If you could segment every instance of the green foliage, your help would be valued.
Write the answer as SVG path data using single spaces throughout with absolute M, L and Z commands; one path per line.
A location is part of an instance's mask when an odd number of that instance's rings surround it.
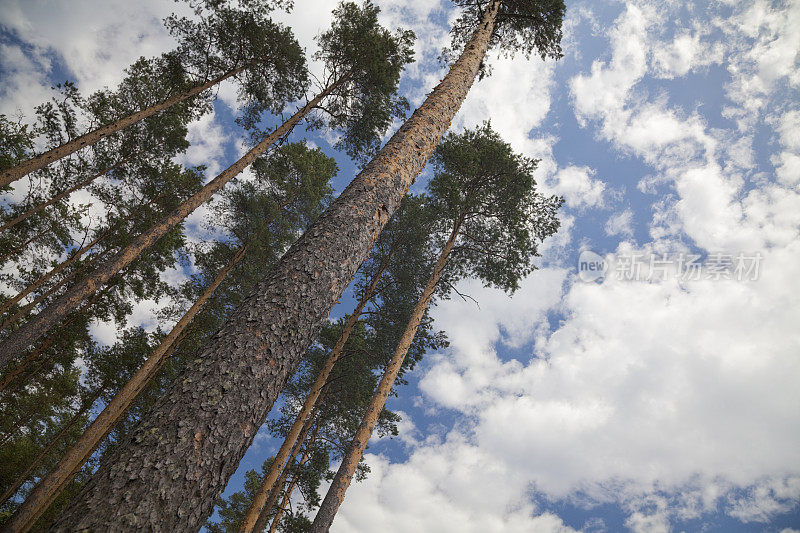
M 561 41 L 562 37 L 562 25 L 566 9 L 563 0 L 502 0 L 499 8 L 494 30 L 490 39 L 489 50 L 495 49 L 507 57 L 520 53 L 526 57 L 536 54 L 543 59 L 547 58 L 558 59 L 562 57 Z M 448 62 L 452 62 L 459 56 L 481 20 L 485 11 L 494 0 L 452 0 L 462 11 L 451 28 L 451 46 L 443 51 L 442 58 Z M 488 73 L 488 68 L 485 63 L 481 65 L 481 76 Z
M 235 76 L 239 100 L 243 108 L 243 115 L 237 120 L 247 128 L 254 128 L 264 112 L 280 113 L 286 104 L 304 93 L 308 84 L 308 77 L 303 50 L 289 29 L 266 18 L 261 10 L 237 9 L 219 4 L 210 9 L 199 9 L 200 19 L 196 21 L 173 14 L 164 21 L 167 28 L 180 44 L 173 54 L 195 84 L 200 84 L 242 67 L 247 67 Z
M 218 523 L 210 520 L 204 525 L 210 533 L 237 533 L 241 523 L 264 477 L 267 473 L 272 463 L 272 459 L 264 462 L 260 474 L 251 469 L 246 472 L 243 490 L 235 492 L 229 498 L 221 498 L 217 500 Z
M 427 208 L 425 196 L 407 195 L 382 232 L 369 257 L 361 267 L 362 277 L 356 283 L 356 294 L 363 294 L 372 278 L 384 267 L 384 272 L 376 289 L 377 294 L 368 311 L 366 320 L 372 330 L 377 353 L 385 354 L 383 365 L 388 363 L 407 325 L 413 310 L 431 273 L 436 254 L 431 237 L 436 221 L 432 217 L 433 211 Z M 433 329 L 433 322 L 427 309 L 398 375 L 397 385 L 405 384 L 403 375 L 414 368 L 426 352 L 440 350 L 448 345 L 444 334 Z
M 13 122 L 5 115 L 0 115 L 0 170 L 4 170 L 13 166 L 29 158 L 34 148 L 35 131 L 21 121 Z
M 477 277 L 489 285 L 511 292 L 517 289 L 520 281 L 534 269 L 533 259 L 538 255 L 538 243 L 557 231 L 560 224 L 555 214 L 564 201 L 557 197 L 543 197 L 536 192 L 533 174 L 537 162 L 514 153 L 510 145 L 502 140 L 488 122 L 474 130 L 466 130 L 461 134 L 448 134 L 438 147 L 432 159 L 435 175 L 428 184 L 428 207 L 435 215 L 438 241 L 444 242 L 454 230 L 460 234 L 441 281 L 447 287 L 452 287 L 458 279 L 465 277 Z
M 368 0 L 361 5 L 351 2 L 342 2 L 334 11 L 334 21 L 330 29 L 317 38 L 319 49 L 314 58 L 325 63 L 325 72 L 323 86 L 329 86 L 337 80 L 344 80 L 320 107 L 324 117 L 318 120 L 317 126 L 324 123 L 341 135 L 335 147 L 361 162 L 369 160 L 379 147 L 381 138 L 396 118 L 403 118 L 409 107 L 407 100 L 396 93 L 402 69 L 413 60 L 413 42 L 415 38 L 413 31 L 398 29 L 393 33 L 379 25 L 378 18 L 379 9 Z

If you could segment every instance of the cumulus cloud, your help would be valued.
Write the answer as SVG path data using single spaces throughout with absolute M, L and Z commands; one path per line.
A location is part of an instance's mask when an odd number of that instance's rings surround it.
M 603 196 L 605 189 L 605 183 L 600 180 L 593 178 L 595 171 L 588 167 L 567 166 L 561 169 L 547 182 L 548 188 L 554 194 L 564 197 L 566 205 L 573 208 L 586 207 L 598 207 L 603 205 Z
M 688 111 L 643 88 L 645 79 L 679 77 L 725 57 L 749 70 L 737 73 L 728 89 L 730 116 L 752 116 L 749 101 L 733 89 L 749 79 L 769 79 L 751 92 L 768 101 L 780 83 L 795 83 L 780 52 L 763 65 L 738 46 L 738 39 L 756 40 L 766 50 L 792 41 L 795 30 L 777 19 L 792 19 L 794 7 L 769 8 L 763 3 L 755 14 L 747 5 L 733 20 L 738 29 L 733 44 L 712 39 L 708 32 L 663 36 L 667 12 L 639 3 L 626 5 L 608 33 L 612 54 L 570 80 L 571 98 L 576 119 L 623 154 L 636 157 L 652 168 L 653 176 L 642 181 L 642 192 L 655 192 L 654 184 L 670 190 L 654 202 L 650 242 L 640 249 L 624 246 L 618 252 L 647 254 L 664 246 L 683 247 L 687 241 L 701 251 L 759 252 L 763 257 L 761 275 L 753 281 L 713 280 L 685 283 L 675 278 L 630 282 L 609 277 L 602 284 L 574 282 L 567 270 L 545 268 L 534 275 L 513 298 L 464 284 L 481 303 L 481 310 L 457 299 L 442 304 L 434 311 L 437 322 L 453 341 L 449 351 L 429 357 L 421 376 L 422 403 L 431 415 L 443 409 L 459 413 L 458 423 L 439 441 L 419 444 L 406 463 L 382 465 L 378 482 L 388 475 L 411 480 L 408 468 L 425 454 L 450 457 L 449 446 L 491 451 L 491 469 L 513 473 L 514 483 L 552 499 L 573 501 L 579 504 L 615 503 L 627 512 L 625 526 L 634 531 L 669 531 L 672 523 L 721 511 L 744 522 L 763 522 L 797 507 L 799 477 L 800 401 L 795 385 L 800 379 L 798 320 L 800 303 L 793 288 L 800 273 L 800 199 L 795 189 L 791 156 L 796 153 L 797 120 L 788 112 L 772 120 L 781 149 L 772 159 L 777 169 L 774 177 L 755 173 L 751 135 L 712 128 L 698 109 Z M 634 212 L 628 209 L 610 216 L 605 230 L 612 235 L 630 235 Z M 503 123 L 519 146 L 535 146 L 525 119 L 514 117 Z M 570 183 L 587 184 L 588 171 L 576 179 L 558 179 L 566 198 Z M 418 469 L 412 473 L 432 485 L 440 474 Z M 594 204 L 580 198 L 593 189 L 584 186 L 569 207 Z M 555 313 L 565 318 L 553 329 L 547 317 Z M 452 496 L 466 507 L 475 504 L 466 496 Z M 504 495 L 504 505 L 514 507 L 515 497 Z M 374 502 L 384 513 L 394 503 Z M 550 177 L 566 173 L 551 167 Z M 745 16 L 758 16 L 745 27 Z
M 607 235 L 612 236 L 620 235 L 626 237 L 631 237 L 633 234 L 632 222 L 633 224 L 633 212 L 630 208 L 614 214 L 607 220 L 605 227 L 605 231 Z

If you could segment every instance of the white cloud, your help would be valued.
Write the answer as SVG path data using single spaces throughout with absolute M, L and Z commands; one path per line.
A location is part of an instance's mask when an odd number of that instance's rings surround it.
M 421 443 L 407 463 L 388 467 L 403 482 L 405 469 L 424 453 L 450 457 L 443 448 L 465 442 L 480 451 L 491 452 L 492 468 L 513 473 L 515 482 L 553 499 L 616 503 L 627 511 L 626 526 L 635 531 L 669 531 L 673 522 L 720 510 L 743 521 L 764 521 L 796 507 L 799 479 L 800 400 L 795 385 L 800 379 L 798 320 L 800 303 L 795 287 L 800 276 L 800 198 L 785 179 L 752 181 L 753 137 L 710 128 L 698 110 L 686 111 L 642 90 L 639 83 L 652 76 L 680 76 L 721 57 L 721 45 L 704 39 L 661 36 L 664 14 L 646 6 L 628 5 L 610 31 L 612 53 L 609 61 L 594 61 L 590 73 L 574 77 L 570 86 L 577 119 L 625 154 L 640 158 L 657 173 L 646 181 L 665 185 L 672 190 L 656 202 L 648 248 L 688 240 L 705 251 L 731 250 L 763 253 L 762 274 L 756 282 L 710 281 L 685 285 L 675 281 L 578 283 L 562 287 L 567 272 L 545 269 L 535 274 L 513 299 L 465 284 L 482 305 L 481 310 L 457 299 L 442 304 L 434 311 L 438 325 L 447 331 L 452 343 L 450 351 L 429 357 L 421 379 L 422 404 L 431 415 L 444 408 L 461 413 L 454 430 L 441 442 Z M 534 146 L 525 117 L 500 121 L 520 146 Z M 795 153 L 796 121 L 789 114 L 775 126 L 785 152 Z M 633 212 L 624 210 L 609 219 L 608 233 L 628 234 Z M 501 358 L 499 350 L 519 349 L 532 341 L 533 353 Z M 559 311 L 565 318 L 552 332 L 545 319 L 548 311 Z M 422 469 L 413 473 L 432 484 L 440 474 Z M 587 181 L 566 179 L 560 186 Z M 500 87 L 500 94 L 520 89 Z
M 593 178 L 596 172 L 587 166 L 580 167 L 571 165 L 561 169 L 546 182 L 548 192 L 564 197 L 566 205 L 571 208 L 588 207 L 601 207 L 603 203 L 603 196 L 605 189 L 605 183 L 598 179 Z
M 566 533 L 574 530 L 564 525 L 560 518 L 550 513 L 540 513 L 527 501 L 524 481 L 489 451 L 471 445 L 455 434 L 445 442 L 419 447 L 413 451 L 408 461 L 402 464 L 390 464 L 384 457 L 366 454 L 366 460 L 372 470 L 365 481 L 351 485 L 330 531 L 377 531 L 396 532 L 419 531 L 456 532 L 517 532 Z
M 614 214 L 607 220 L 605 227 L 605 231 L 607 235 L 612 236 L 620 235 L 626 237 L 631 237 L 633 234 L 632 222 L 633 224 L 633 212 L 630 208 Z

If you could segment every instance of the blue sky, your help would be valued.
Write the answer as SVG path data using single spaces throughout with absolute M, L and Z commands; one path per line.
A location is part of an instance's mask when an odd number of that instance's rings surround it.
M 543 191 L 565 196 L 561 231 L 544 246 L 539 268 L 512 297 L 465 280 L 461 287 L 481 304 L 455 299 L 438 303 L 433 316 L 452 341 L 447 351 L 428 355 L 389 407 L 404 414 L 400 437 L 372 442 L 367 459 L 373 471 L 366 481 L 352 486 L 334 524 L 333 531 L 785 531 L 800 530 L 800 349 L 798 287 L 800 276 L 800 68 L 800 3 L 755 1 L 745 2 L 569 2 L 562 61 L 492 57 L 493 75 L 475 84 L 452 128 L 473 127 L 487 119 L 520 153 L 541 159 L 537 178 Z M 0 48 L 0 109 L 28 112 L 49 95 L 49 85 L 69 77 L 84 91 L 115 83 L 125 65 L 139 56 L 167 50 L 171 43 L 158 21 L 177 6 L 170 1 L 148 0 L 139 5 L 83 0 L 62 5 L 3 0 Z M 443 75 L 436 59 L 454 12 L 449 2 L 379 0 L 385 25 L 410 27 L 418 34 L 417 61 L 403 76 L 402 91 L 415 106 Z M 208 164 L 210 178 L 241 152 L 232 87 L 222 86 L 215 112 L 193 125 L 185 164 Z M 676 269 L 686 255 L 758 258 L 759 274 L 739 279 L 730 271 L 716 280 L 707 266 L 694 281 Z M 285 19 L 309 51 L 335 1 L 301 2 Z M 245 470 L 260 464 L 279 444 L 262 433 L 246 456 L 228 489 L 238 490 Z M 585 249 L 599 253 L 608 269 L 604 280 L 587 283 L 577 277 L 578 254 Z M 313 134 L 310 139 L 339 161 L 338 191 L 353 177 L 354 165 L 330 149 L 329 139 Z M 131 319 L 153 328 L 152 311 L 164 303 L 142 302 Z M 631 257 L 643 263 L 643 274 L 632 280 L 622 276 Z M 113 341 L 113 325 L 97 324 L 94 331 L 100 340 Z M 649 275 L 649 260 L 667 260 L 664 276 Z M 201 239 L 202 210 L 190 218 L 195 238 Z M 333 315 L 348 311 L 346 299 Z

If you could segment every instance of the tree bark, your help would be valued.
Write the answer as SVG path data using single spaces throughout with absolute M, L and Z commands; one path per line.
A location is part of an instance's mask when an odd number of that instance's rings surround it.
M 87 133 L 4 171 L 0 175 L 0 187 L 6 186 L 32 172 L 40 169 L 55 161 L 73 153 L 125 128 L 181 102 L 197 95 L 209 88 L 239 73 L 249 67 L 252 63 L 248 63 L 211 80 L 187 90 L 150 107 L 127 116 Z
M 364 294 L 353 311 L 344 324 L 342 333 L 328 356 L 299 412 L 279 450 L 272 465 L 255 495 L 240 527 L 240 532 L 249 533 L 254 530 L 260 531 L 256 524 L 258 519 L 268 510 L 264 503 L 268 500 L 267 496 L 271 493 L 287 459 L 318 400 L 336 362 L 339 358 L 343 349 L 365 306 L 372 297 L 379 281 L 387 266 L 383 265 L 373 278 Z
M 76 191 L 88 185 L 96 179 L 119 167 L 132 158 L 134 156 L 128 156 L 115 164 L 77 184 L 60 193 L 44 203 L 38 205 L 4 223 L 0 228 L 0 232 L 4 231 L 33 215 L 52 205 Z
M 390 362 L 385 371 L 353 440 L 334 478 L 311 526 L 310 533 L 326 533 L 330 527 L 347 490 L 380 415 L 411 345 L 458 236 L 460 224 L 456 224 L 447 242 L 441 252 L 431 275 L 420 298 L 415 306 Z
M 261 280 L 217 334 L 184 369 L 181 376 L 133 431 L 132 439 L 98 470 L 56 524 L 56 529 L 64 531 L 154 527 L 172 531 L 196 531 L 213 511 L 214 501 L 223 490 L 287 380 L 314 339 L 323 320 L 352 279 L 369 249 L 436 147 L 459 108 L 475 78 L 489 42 L 498 5 L 495 0 L 457 62 L 423 104 L 302 237 L 289 250 L 271 272 Z
M 25 531 L 31 527 L 53 502 L 61 491 L 74 477 L 110 432 L 139 394 L 156 374 L 179 341 L 187 327 L 231 271 L 245 255 L 248 246 L 246 243 L 224 267 L 143 364 L 140 368 L 114 397 L 58 462 L 51 472 L 42 479 L 25 501 L 15 512 L 8 526 L 14 530 Z
M 120 270 L 138 258 L 141 253 L 152 245 L 236 176 L 277 141 L 292 130 L 297 123 L 342 82 L 341 78 L 318 95 L 236 162 L 225 170 L 191 197 L 185 201 L 162 220 L 141 234 L 116 255 L 99 267 L 89 276 L 71 288 L 6 338 L 0 345 L 0 367 L 26 350 L 29 345 L 45 334 L 79 304 L 83 300 L 104 284 Z
M 0 498 L 0 506 L 13 496 L 28 479 L 31 474 L 41 463 L 44 459 L 57 444 L 70 428 L 74 426 L 80 419 L 91 407 L 104 391 L 105 387 L 99 387 L 95 392 L 79 409 L 48 443 L 40 452 L 26 469 L 10 487 L 5 492 Z

